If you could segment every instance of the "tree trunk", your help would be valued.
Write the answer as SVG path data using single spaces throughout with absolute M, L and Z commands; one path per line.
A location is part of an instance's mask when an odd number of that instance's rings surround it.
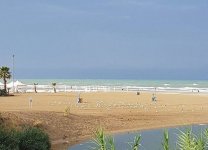
M 6 82 L 7 84 L 6 78 L 2 79 L 4 80 L 4 90 L 7 91 L 7 86 Z

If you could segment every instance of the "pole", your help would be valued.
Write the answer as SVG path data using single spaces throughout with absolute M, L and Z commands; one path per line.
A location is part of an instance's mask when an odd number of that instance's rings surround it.
M 14 57 L 15 55 L 14 54 L 12 55 L 13 59 L 13 69 L 12 76 L 13 88 L 12 87 L 13 93 L 15 92 L 14 87 Z

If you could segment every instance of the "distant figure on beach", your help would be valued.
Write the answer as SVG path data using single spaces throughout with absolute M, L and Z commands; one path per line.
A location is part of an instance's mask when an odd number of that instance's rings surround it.
M 140 92 L 138 90 L 137 95 L 140 95 Z
M 192 92 L 198 92 L 199 93 L 200 92 L 199 89 L 192 89 Z
M 38 85 L 38 83 L 34 83 L 34 89 L 35 93 L 37 93 L 37 89 L 36 85 Z
M 53 86 L 54 93 L 56 93 L 56 83 L 52 83 L 52 88 Z
M 156 96 L 153 92 L 152 97 L 152 101 L 157 101 Z
M 77 103 L 82 103 L 82 98 L 80 98 L 80 91 L 77 98 Z
M 29 97 L 29 108 L 32 108 L 32 99 L 33 98 Z

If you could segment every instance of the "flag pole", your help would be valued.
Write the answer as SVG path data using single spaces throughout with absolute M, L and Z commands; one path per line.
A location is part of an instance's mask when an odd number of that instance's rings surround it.
M 12 58 L 13 63 L 13 67 L 12 76 L 13 88 L 12 87 L 13 91 L 12 89 L 13 93 L 15 92 L 14 87 L 14 59 L 15 55 L 13 54 L 12 56 L 13 60 Z

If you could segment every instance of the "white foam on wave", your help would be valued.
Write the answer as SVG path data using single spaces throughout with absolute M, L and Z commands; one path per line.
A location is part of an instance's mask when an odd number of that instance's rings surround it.
M 138 86 L 132 85 L 134 86 L 128 85 L 119 85 L 121 86 L 113 85 L 94 85 L 96 84 L 90 85 L 71 85 L 60 83 L 62 84 L 57 84 L 56 87 L 57 91 L 63 92 L 72 91 L 94 92 L 99 91 L 103 92 L 110 91 L 120 92 L 121 91 L 133 92 L 138 91 L 156 92 L 171 93 L 188 93 L 192 92 L 203 93 L 208 93 L 208 87 L 206 88 L 200 88 L 193 86 L 175 87 L 168 86 L 171 85 L 167 83 L 162 85 L 165 85 L 163 86 L 156 86 L 158 87 L 150 86 Z M 36 87 L 38 92 L 51 92 L 53 91 L 53 87 L 51 84 L 45 85 L 47 84 L 37 84 Z M 34 85 L 30 84 L 23 87 L 19 87 L 18 91 L 30 92 L 34 92 Z

